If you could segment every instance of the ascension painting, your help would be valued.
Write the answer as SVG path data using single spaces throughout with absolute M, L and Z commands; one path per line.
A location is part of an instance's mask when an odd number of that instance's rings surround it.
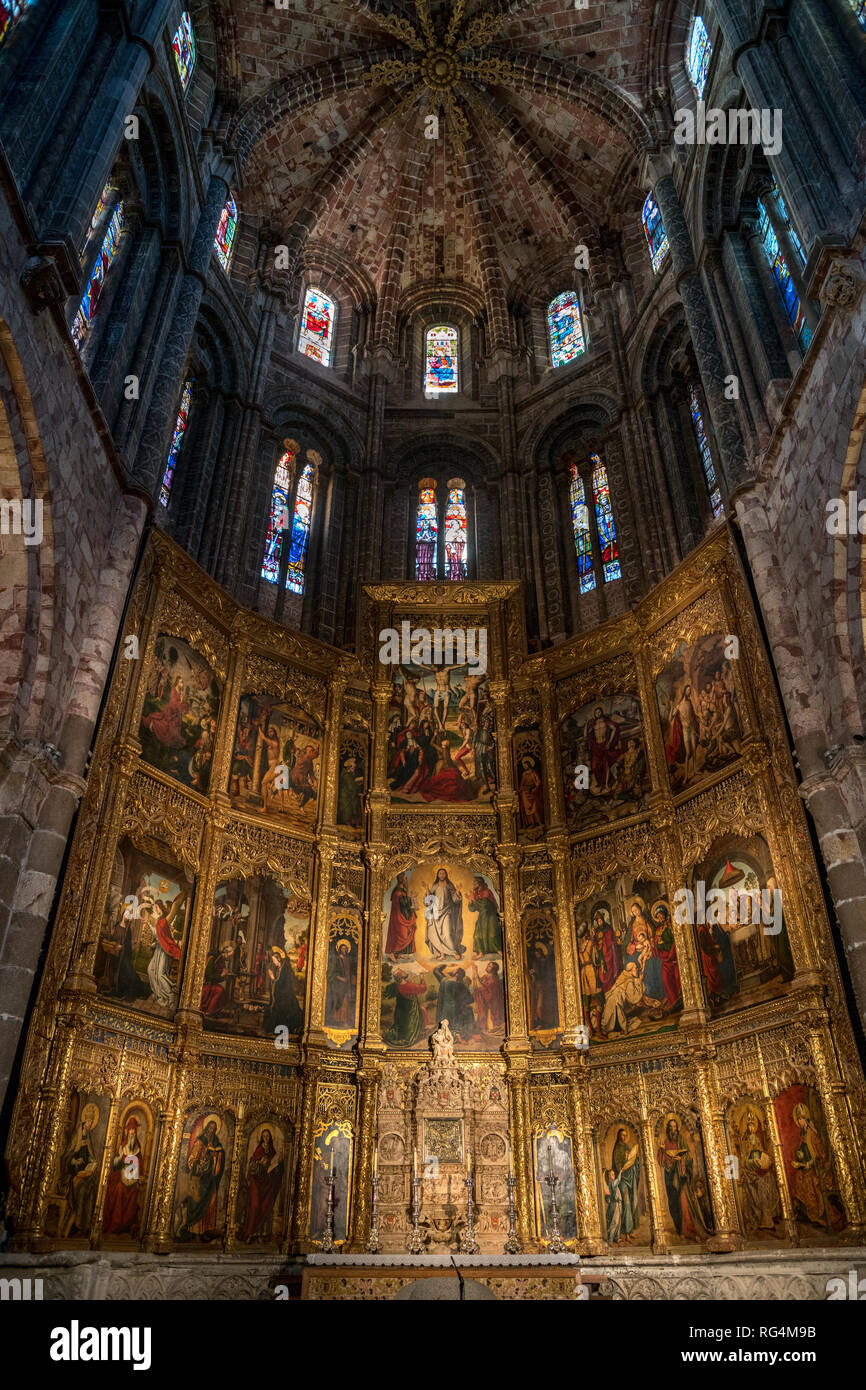
M 671 787 L 675 791 L 685 790 L 703 777 L 726 767 L 741 754 L 743 731 L 734 675 L 734 662 L 725 654 L 729 640 L 724 634 L 716 633 L 702 637 L 690 645 L 683 641 L 656 679 L 656 693 Z
M 660 881 L 635 878 L 625 872 L 608 880 L 597 893 L 576 906 L 576 928 L 584 1017 L 592 1044 L 676 1027 L 683 1004 L 671 909 L 664 886 Z
M 269 1117 L 265 1120 L 255 1123 L 246 1135 L 239 1186 L 236 1220 L 238 1242 L 242 1244 L 276 1245 L 282 1236 L 285 1219 L 285 1181 L 288 1170 L 288 1147 L 285 1128 L 279 1120 Z
M 542 743 L 540 730 L 538 724 L 516 730 L 513 741 L 515 768 L 515 784 L 518 800 L 518 828 L 520 841 L 536 841 L 544 835 L 545 813 Z
M 847 1218 L 839 1191 L 833 1158 L 820 1097 L 812 1087 L 797 1083 L 775 1096 L 774 1109 L 782 1150 L 788 1188 L 801 1237 L 823 1239 L 835 1237 L 846 1225 Z
M 570 830 L 583 831 L 637 814 L 647 809 L 650 783 L 643 719 L 639 698 L 633 691 L 617 695 L 598 697 L 564 719 L 561 728 L 561 750 L 567 824 Z
M 72 1094 L 63 1137 L 58 1150 L 56 1192 L 49 1200 L 46 1227 L 47 1233 L 56 1238 L 78 1240 L 87 1238 L 92 1224 L 104 1155 L 111 1100 L 110 1096 L 76 1089 Z
M 177 1005 L 182 961 L 191 909 L 192 884 L 180 870 L 139 850 L 128 838 L 121 839 L 115 856 L 95 965 L 98 991 L 116 1002 L 164 1017 L 172 1017 Z
M 773 1157 L 772 1140 L 760 1101 L 750 1098 L 730 1104 L 724 1116 L 728 1145 L 728 1154 L 737 1161 L 732 1176 L 738 1211 L 743 1232 L 753 1239 L 785 1235 L 779 1224 L 782 1215 L 780 1198 Z
M 544 1245 L 549 1244 L 555 1227 L 566 1244 L 573 1244 L 577 1237 L 577 1216 L 572 1144 L 570 1136 L 562 1129 L 554 1125 L 535 1135 L 533 1148 L 536 1219 L 539 1241 Z M 555 1194 L 556 1215 L 554 1219 L 554 1188 Z
M 383 906 L 382 1031 L 385 1042 L 392 1048 L 426 1048 L 429 1036 L 443 1020 L 448 1020 L 456 1050 L 497 1051 L 505 1037 L 505 1005 L 501 903 L 499 891 L 491 878 L 462 864 L 434 862 L 417 865 L 396 875 L 385 890 Z
M 702 1242 L 714 1232 L 714 1221 L 707 1177 L 703 1144 L 698 1117 L 684 1109 L 681 1113 L 671 1112 L 659 1118 L 655 1128 L 655 1143 L 661 1201 L 661 1216 L 667 1238 L 673 1243 Z
M 352 1161 L 352 1128 L 348 1121 L 334 1120 L 322 1121 L 315 1126 L 314 1141 L 309 1230 L 310 1239 L 319 1246 L 322 1242 L 328 1225 L 328 1195 L 330 1180 L 333 1179 L 332 1235 L 335 1244 L 343 1244 L 348 1238 L 351 1165 Z
M 230 1113 L 198 1108 L 187 1114 L 181 1141 L 174 1191 L 172 1234 L 178 1243 L 209 1244 L 215 1240 L 222 1240 L 225 1234 L 234 1132 L 234 1118 Z
M 529 909 L 524 917 L 525 971 L 528 1028 L 533 1046 L 547 1046 L 552 1042 L 560 1025 L 560 1008 L 558 992 L 555 939 L 556 925 L 552 907 Z
M 343 733 L 340 747 L 339 762 L 337 813 L 337 823 L 343 832 L 355 838 L 360 837 L 364 822 L 364 796 L 366 784 L 367 756 L 367 739 L 364 733 L 347 730 Z
M 629 1244 L 650 1244 L 651 1235 L 647 1213 L 646 1179 L 643 1170 L 639 1136 L 633 1125 L 619 1122 L 609 1126 L 599 1143 L 600 1184 L 606 1236 L 610 1245 Z
M 425 667 L 417 664 L 403 664 L 394 682 L 388 720 L 388 774 L 393 803 L 402 805 L 441 806 L 490 804 L 496 786 L 494 717 L 486 675 L 474 673 L 471 665 Z
M 303 1027 L 311 906 L 270 876 L 254 875 L 221 883 L 215 889 L 210 939 L 200 1004 L 206 1029 L 239 1034 L 298 1036 Z
M 220 689 L 214 672 L 205 660 L 184 640 L 161 632 L 156 641 L 153 660 L 148 675 L 139 731 L 143 761 L 175 778 L 185 785 L 203 793 L 208 790 L 220 702 Z
M 230 775 L 229 792 L 233 804 L 239 808 L 295 820 L 310 826 L 315 825 L 319 788 L 319 758 L 321 747 L 321 727 L 318 721 L 305 713 L 281 702 L 275 696 L 247 694 L 240 699 Z
M 783 897 L 774 873 L 769 846 L 761 835 L 750 837 L 727 836 L 715 841 L 703 863 L 696 868 L 693 886 L 697 942 L 704 988 L 713 1013 L 722 1013 L 738 1007 L 748 995 L 750 1004 L 779 994 L 794 975 L 794 964 L 784 919 Z
M 150 1155 L 153 1139 L 154 1124 L 150 1107 L 142 1102 L 134 1101 L 125 1105 L 120 1114 L 115 1145 L 110 1160 L 102 1212 L 102 1232 L 104 1236 L 130 1239 L 138 1236 L 141 1231 L 150 1166 Z

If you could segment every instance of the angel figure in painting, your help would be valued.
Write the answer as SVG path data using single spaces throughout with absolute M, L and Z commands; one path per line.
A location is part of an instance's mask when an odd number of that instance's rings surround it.
M 454 1046 L 454 1041 L 447 1018 L 443 1018 L 436 1029 L 431 1035 L 430 1042 L 434 1062 L 440 1064 L 453 1062 Z

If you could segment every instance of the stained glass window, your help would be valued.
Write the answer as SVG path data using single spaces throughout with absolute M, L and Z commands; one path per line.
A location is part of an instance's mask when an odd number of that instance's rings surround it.
M 297 445 L 282 455 L 276 467 L 267 535 L 261 573 L 262 578 L 271 583 L 278 583 L 283 528 L 287 518 L 288 494 L 290 479 L 290 463 L 297 451 Z
M 448 326 L 437 326 L 427 330 L 426 342 L 425 391 L 429 393 L 435 392 L 458 391 L 458 333 L 456 329 Z
M 580 592 L 585 593 L 595 589 L 596 579 L 593 565 L 589 510 L 585 500 L 584 484 L 578 472 L 577 466 L 573 464 L 571 468 L 570 501 L 573 533 L 577 556 Z
M 11 31 L 16 21 L 29 6 L 30 0 L 0 0 L 0 45 L 4 41 Z
M 301 595 L 304 590 L 304 569 L 311 521 L 313 478 L 313 463 L 307 463 L 299 479 L 291 531 L 291 535 L 287 575 L 287 588 Z
M 757 204 L 759 218 L 758 227 L 763 247 L 779 289 L 787 315 L 797 335 L 801 348 L 805 351 L 811 341 L 813 335 L 806 321 L 804 310 L 764 202 L 759 197 Z
M 570 290 L 559 295 L 549 304 L 547 312 L 547 321 L 553 366 L 558 367 L 571 361 L 584 352 L 586 346 L 580 310 L 579 298 L 576 291 Z
M 805 264 L 806 256 L 789 214 L 785 203 L 774 178 L 773 183 L 773 198 L 779 214 L 785 224 L 789 238 L 797 253 L 802 264 Z
M 286 580 L 286 588 L 298 594 L 304 593 L 304 570 L 310 529 L 313 493 L 314 465 L 308 461 L 301 474 L 297 486 L 290 538 Z M 299 446 L 294 445 L 280 458 L 276 469 L 265 549 L 261 573 L 263 580 L 277 584 L 279 577 L 283 535 L 287 513 L 291 471 L 290 466 Z
M 194 381 L 191 376 L 184 384 L 177 418 L 160 491 L 159 501 L 164 508 L 168 506 L 172 483 L 187 425 Z
M 706 480 L 714 518 L 719 518 L 725 513 L 711 452 L 696 391 L 693 385 L 689 388 L 689 404 L 694 428 Z
M 606 469 L 597 453 L 590 458 L 594 466 L 592 477 L 592 484 L 598 532 L 601 549 L 604 578 L 606 582 L 621 578 L 621 572 L 615 526 Z
M 467 577 L 466 560 L 467 521 L 465 501 L 465 489 L 462 480 L 456 479 L 449 482 L 448 501 L 445 516 L 445 532 L 444 536 L 446 580 L 460 580 Z
M 416 517 L 416 579 L 421 580 L 431 580 L 437 577 L 437 558 L 438 524 L 435 484 L 432 480 L 423 480 L 419 487 L 419 498 Z
M 230 193 L 221 216 L 214 242 L 214 246 L 221 265 L 224 271 L 228 272 L 231 260 L 237 223 L 237 208 L 233 197 Z
M 109 221 L 101 247 L 92 270 L 79 308 L 73 321 L 71 329 L 73 340 L 77 348 L 81 349 L 98 305 L 106 277 L 118 251 L 124 216 L 122 200 L 116 205 Z
M 701 16 L 695 14 L 691 27 L 686 60 L 687 69 L 699 99 L 703 97 L 712 51 L 712 47 L 706 27 Z
M 182 12 L 180 23 L 172 39 L 172 47 L 183 90 L 187 88 L 194 69 L 196 58 L 196 49 L 192 23 L 189 12 Z
M 861 26 L 866 27 L 866 0 L 848 0 Z
M 660 211 L 652 191 L 645 200 L 642 217 L 644 229 L 648 245 L 654 272 L 658 271 L 669 249 L 669 243 Z
M 331 354 L 336 311 L 334 302 L 318 289 L 309 288 L 306 293 L 302 315 L 298 347 L 300 352 L 325 366 L 329 365 Z

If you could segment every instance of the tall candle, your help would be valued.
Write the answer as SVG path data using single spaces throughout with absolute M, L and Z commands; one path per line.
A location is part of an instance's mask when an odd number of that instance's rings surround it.
M 547 1144 L 547 1154 L 548 1166 L 549 1172 L 552 1172 L 552 1152 L 550 1144 Z
M 373 1159 L 374 1157 L 373 1170 L 374 1176 L 377 1176 L 378 1172 L 378 1150 L 374 1148 L 374 1152 Z
M 416 1146 L 413 1150 L 413 1155 L 414 1175 L 417 1179 L 418 1170 L 417 1155 L 417 1150 Z
M 334 1149 L 332 1146 L 331 1150 L 330 1161 L 330 1176 L 333 1177 L 334 1175 Z

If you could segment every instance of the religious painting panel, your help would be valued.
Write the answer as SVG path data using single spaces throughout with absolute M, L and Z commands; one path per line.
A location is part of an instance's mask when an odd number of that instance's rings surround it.
M 141 1234 L 151 1167 L 151 1154 L 154 1136 L 154 1120 L 149 1106 L 143 1102 L 135 1100 L 124 1105 L 119 1116 L 114 1145 L 110 1159 L 102 1211 L 102 1237 L 133 1241 Z
M 725 1125 L 728 1144 L 726 1163 L 732 1167 L 731 1177 L 743 1234 L 753 1239 L 767 1239 L 785 1233 L 780 1227 L 782 1211 L 773 1157 L 773 1138 L 766 1122 L 762 1105 L 754 1099 L 749 1098 L 730 1104 L 725 1113 Z
M 286 1126 L 279 1119 L 269 1116 L 250 1126 L 245 1134 L 236 1219 L 236 1239 L 242 1245 L 278 1246 L 286 1223 L 287 1187 L 290 1166 L 290 1148 Z
M 364 823 L 364 796 L 367 783 L 368 757 L 368 743 L 366 733 L 346 728 L 343 732 L 340 745 L 337 814 L 337 823 L 345 833 L 360 839 Z
M 361 918 L 359 913 L 346 909 L 337 909 L 332 914 L 328 929 L 328 950 L 324 1015 L 324 1027 L 329 1040 L 341 1047 L 349 1046 L 357 1035 L 358 1017 L 358 974 L 361 932 Z
M 76 1089 L 71 1096 L 58 1153 L 54 1191 L 47 1202 L 46 1232 L 58 1240 L 87 1240 L 94 1216 L 105 1151 L 107 1130 L 111 1109 L 110 1095 Z
M 215 889 L 209 946 L 200 1003 L 205 1029 L 221 1032 L 259 1036 L 276 1034 L 283 1039 L 300 1034 L 303 1028 L 311 913 L 311 904 L 269 876 L 258 874 L 222 882 Z
M 570 830 L 582 831 L 614 822 L 640 813 L 646 809 L 651 788 L 642 711 L 637 692 L 597 697 L 566 718 L 561 725 L 561 750 L 567 824 Z
M 774 1108 L 789 1193 L 801 1236 L 819 1239 L 835 1238 L 845 1226 L 847 1219 L 840 1193 L 821 1100 L 813 1087 L 798 1083 L 789 1087 L 774 1098 Z
M 573 1245 L 577 1237 L 577 1222 L 576 1199 L 572 1143 L 569 1133 L 557 1125 L 550 1125 L 534 1136 L 533 1152 L 536 1223 L 539 1241 L 543 1245 L 549 1245 L 552 1237 L 557 1230 L 566 1244 Z
M 199 1107 L 187 1112 L 178 1159 L 172 1209 L 172 1236 L 177 1243 L 205 1245 L 225 1238 L 235 1124 L 234 1116 L 229 1113 Z
M 168 774 L 185 785 L 203 793 L 208 790 L 220 703 L 220 686 L 210 665 L 182 638 L 161 632 L 157 638 L 147 683 L 139 730 L 143 761 Z
M 743 728 L 734 672 L 735 664 L 727 654 L 729 639 L 721 632 L 699 638 L 691 644 L 682 641 L 671 659 L 656 678 L 656 693 L 671 788 L 676 791 L 687 789 L 702 778 L 728 766 L 738 758 L 742 750 Z
M 669 1243 L 700 1243 L 714 1233 L 714 1223 L 699 1119 L 691 1110 L 663 1114 L 656 1123 L 654 1135 L 661 1207 L 660 1217 Z
M 165 1017 L 172 1017 L 177 1006 L 182 963 L 191 915 L 193 884 L 178 868 L 138 849 L 128 837 L 122 837 L 115 855 L 95 964 L 98 992 L 117 1004 Z
M 489 805 L 496 789 L 494 714 L 486 674 L 478 674 L 473 664 L 430 666 L 412 663 L 400 664 L 394 684 L 388 719 L 388 778 L 394 804 L 416 806 Z
M 314 1133 L 314 1142 L 309 1229 L 309 1237 L 315 1245 L 322 1245 L 329 1222 L 329 1188 L 333 1191 L 331 1207 L 332 1239 L 337 1246 L 348 1240 L 353 1135 L 351 1123 L 345 1119 L 318 1120 Z
M 386 888 L 383 903 L 382 1035 L 390 1048 L 426 1050 L 430 1036 L 444 1019 L 448 1021 L 456 1050 L 497 1051 L 505 1037 L 505 1005 L 501 898 L 498 883 L 464 864 L 428 860 L 397 874 Z
M 525 972 L 528 1026 L 533 1047 L 549 1046 L 559 1029 L 561 1016 L 555 943 L 556 925 L 552 906 L 530 909 L 524 916 Z
M 617 1122 L 608 1126 L 598 1143 L 599 1179 L 601 1206 L 607 1240 L 612 1245 L 626 1244 L 643 1245 L 651 1243 L 651 1233 L 648 1215 L 647 1182 L 644 1170 L 639 1134 L 631 1123 Z
M 229 782 L 230 799 L 236 807 L 302 823 L 310 827 L 315 824 L 318 804 L 320 755 L 322 740 L 321 724 L 317 719 L 269 694 L 246 694 L 240 699 Z
M 685 898 L 683 911 L 694 921 L 704 990 L 713 1013 L 723 1013 L 741 1006 L 746 995 L 750 1004 L 779 995 L 794 976 L 794 966 L 784 915 L 783 897 L 774 870 L 769 846 L 763 836 L 741 837 L 732 835 L 716 839 L 704 861 L 696 868 L 691 885 L 692 899 Z
M 608 879 L 596 893 L 576 906 L 576 926 L 584 1015 L 592 1044 L 676 1028 L 682 1006 L 682 989 L 673 932 L 671 909 L 664 883 L 624 873 Z
M 515 730 L 513 741 L 514 767 L 514 782 L 518 799 L 518 836 L 521 841 L 532 842 L 543 837 L 546 823 L 542 736 L 539 725 L 535 723 Z

